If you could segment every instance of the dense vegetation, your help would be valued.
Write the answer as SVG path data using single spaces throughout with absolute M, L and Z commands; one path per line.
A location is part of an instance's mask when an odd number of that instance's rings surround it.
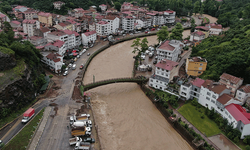
M 250 83 L 250 75 L 249 77 L 250 69 L 250 52 L 249 54 L 250 48 L 250 20 L 238 21 L 237 25 L 231 27 L 231 29 L 227 31 L 224 35 L 220 36 L 213 36 L 202 41 L 198 46 L 193 48 L 192 52 L 192 56 L 200 56 L 206 58 L 208 62 L 207 70 L 202 74 L 202 78 L 206 78 L 216 80 L 218 80 L 220 75 L 225 72 L 235 76 L 244 78 L 244 83 Z

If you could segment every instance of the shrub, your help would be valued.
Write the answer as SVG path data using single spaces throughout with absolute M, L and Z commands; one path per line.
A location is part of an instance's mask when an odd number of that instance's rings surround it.
M 203 118 L 204 120 L 204 116 L 205 117 L 203 113 L 201 115 L 202 120 Z
M 236 143 L 240 142 L 239 141 L 239 137 L 236 137 L 232 140 Z
M 246 150 L 250 150 L 250 146 L 248 144 L 245 148 Z
M 174 117 L 176 117 L 176 114 L 171 115 Z
M 187 130 L 188 128 L 188 124 L 185 124 L 184 126 Z
M 53 76 L 54 75 L 49 75 L 49 78 L 52 78 Z
M 178 120 L 178 122 L 181 122 L 181 117 L 179 117 Z
M 166 102 L 162 105 L 167 109 L 168 109 L 168 103 Z
M 173 110 L 172 109 L 168 109 L 169 113 L 172 115 L 173 114 Z

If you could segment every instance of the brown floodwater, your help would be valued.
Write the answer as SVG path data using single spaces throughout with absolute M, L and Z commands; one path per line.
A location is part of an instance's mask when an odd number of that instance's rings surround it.
M 91 93 L 93 112 L 94 110 L 95 117 L 99 130 L 99 135 L 103 149 L 108 150 L 183 150 L 188 150 L 193 148 L 177 133 L 140 89 L 140 87 L 135 83 L 116 83 L 95 88 L 87 92 Z M 114 78 L 128 77 L 132 77 L 133 59 L 134 54 L 132 52 L 133 48 L 129 47 L 132 45 L 132 40 L 125 42 L 113 46 L 104 51 L 94 58 L 89 66 L 84 79 L 84 84 L 93 82 L 93 75 L 96 81 Z M 147 37 L 149 42 L 148 45 L 155 44 L 157 40 L 156 36 Z

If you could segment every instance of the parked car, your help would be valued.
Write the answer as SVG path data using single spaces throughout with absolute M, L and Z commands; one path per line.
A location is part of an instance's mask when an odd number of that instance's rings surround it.
M 156 64 L 157 62 L 157 60 L 153 61 L 153 64 Z
M 73 64 L 74 62 L 73 58 L 72 60 L 69 62 Z
M 145 55 L 141 55 L 141 59 L 145 60 L 143 59 L 145 59 Z
M 87 56 L 90 56 L 90 53 L 88 53 Z
M 75 59 L 74 57 L 74 62 L 78 61 L 77 60 L 77 56 Z
M 145 31 L 145 34 L 149 33 L 147 32 L 149 31 Z
M 93 138 L 87 138 L 83 140 L 85 141 L 83 142 L 86 142 L 95 143 L 95 139 Z
M 68 71 L 65 71 L 63 75 L 64 76 L 68 75 Z
M 155 31 L 155 28 L 152 28 L 151 31 Z
M 83 69 L 84 67 L 83 63 L 80 67 L 80 69 Z
M 133 35 L 133 33 L 130 33 L 130 35 Z
M 147 50 L 146 49 L 145 54 L 149 54 L 149 52 L 151 51 Z
M 77 55 L 77 58 L 80 58 L 80 55 Z
M 68 66 L 68 68 L 71 68 L 72 66 L 71 62 Z
M 68 71 L 69 68 L 67 67 L 66 66 L 65 71 Z
M 73 64 L 72 69 L 73 70 L 77 69 L 76 68 L 76 64 Z

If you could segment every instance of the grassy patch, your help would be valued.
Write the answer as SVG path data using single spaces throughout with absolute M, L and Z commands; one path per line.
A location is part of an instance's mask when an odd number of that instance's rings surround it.
M 32 121 L 31 120 L 25 128 L 23 128 L 23 130 L 16 135 L 15 138 L 14 138 L 5 146 L 4 146 L 3 150 L 25 150 L 27 145 L 28 145 L 32 135 L 35 134 L 32 132 L 34 132 L 39 122 L 43 115 L 44 109 L 43 110 L 39 112 L 37 116 L 35 116 L 35 117 Z
M 5 54 L 12 55 L 16 54 L 15 53 L 14 51 L 8 48 L 4 47 L 0 47 L 0 51 Z
M 14 68 L 1 72 L 0 73 L 2 73 L 5 75 L 0 76 L 0 86 L 4 87 L 3 86 L 3 85 L 11 83 L 9 82 L 15 80 L 20 79 L 23 74 L 23 72 L 25 68 L 25 64 L 24 60 L 19 60 L 18 59 L 17 64 Z
M 0 128 L 4 126 L 6 124 L 12 121 L 22 114 L 35 102 L 36 102 L 36 98 L 35 100 L 25 107 L 24 107 L 21 109 L 8 115 L 8 117 L 1 118 L 0 121 Z M 1 101 L 0 99 L 0 103 L 1 105 Z
M 190 122 L 200 131 L 203 133 L 205 133 L 207 137 L 209 137 L 213 135 L 221 133 L 221 131 L 218 127 L 215 122 L 210 119 L 205 115 L 204 114 L 204 119 L 201 118 L 203 110 L 200 112 L 202 108 L 200 108 L 200 111 L 196 110 L 196 107 L 191 104 L 192 103 L 188 103 L 184 105 L 178 110 L 178 111 Z

